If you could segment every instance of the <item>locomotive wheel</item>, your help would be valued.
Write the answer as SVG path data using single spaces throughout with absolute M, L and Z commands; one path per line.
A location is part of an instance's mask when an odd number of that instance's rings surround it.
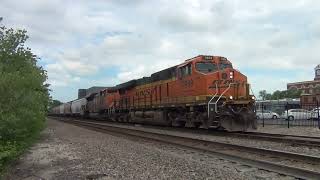
M 199 128 L 201 125 L 202 124 L 198 122 L 194 122 L 194 124 L 195 128 Z
M 187 122 L 175 120 L 173 121 L 172 122 L 172 126 L 175 127 L 185 127 L 186 123 Z
M 111 121 L 116 122 L 116 116 L 114 115 L 113 114 L 110 118 Z
M 203 128 L 205 129 L 209 129 L 209 123 L 207 118 L 203 118 L 202 120 L 202 124 L 201 122 Z
M 169 122 L 171 122 L 171 126 L 176 127 L 185 127 L 186 122 L 182 121 L 179 120 L 179 116 L 178 114 L 174 112 L 169 112 L 171 113 L 168 113 Z
M 130 114 L 129 114 L 125 117 L 127 118 L 127 122 L 132 122 L 132 119 Z
M 197 117 L 197 122 L 201 122 L 197 124 L 203 125 L 201 126 L 205 129 L 209 129 L 210 125 L 208 118 L 206 115 L 206 113 L 205 115 L 203 114 L 199 114 Z
M 188 128 L 196 128 L 194 121 L 193 123 L 189 118 L 185 124 L 185 127 Z

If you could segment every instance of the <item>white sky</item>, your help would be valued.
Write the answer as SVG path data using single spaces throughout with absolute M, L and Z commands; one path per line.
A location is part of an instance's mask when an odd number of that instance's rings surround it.
M 22 28 L 26 29 L 30 37 L 28 45 L 41 59 L 40 63 L 48 72 L 53 98 L 66 101 L 76 98 L 78 88 L 86 88 L 94 85 L 109 86 L 135 78 L 149 75 L 153 72 L 179 63 L 189 58 L 202 54 L 225 56 L 233 62 L 235 67 L 248 76 L 255 92 L 264 89 L 270 92 L 277 89 L 285 89 L 288 82 L 311 80 L 313 76 L 313 68 L 320 63 L 318 52 L 320 48 L 320 22 L 318 18 L 320 7 L 320 1 L 312 0 L 261 0 L 257 1 L 247 0 L 186 0 L 182 1 L 168 0 L 149 1 L 145 0 L 79 0 L 75 1 L 65 0 L 52 0 L 48 1 L 38 0 L 19 1 L 15 0 L 1 0 L 0 14 L 4 19 L 2 23 L 9 27 Z

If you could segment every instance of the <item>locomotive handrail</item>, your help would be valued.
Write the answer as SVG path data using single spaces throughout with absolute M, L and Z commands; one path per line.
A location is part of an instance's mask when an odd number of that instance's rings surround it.
M 237 83 L 230 83 L 228 88 L 222 93 L 215 103 L 216 105 L 221 98 L 231 87 L 231 85 L 235 85 Z M 217 114 L 217 106 L 215 106 L 215 111 Z
M 211 101 L 215 98 L 218 93 L 218 86 L 216 82 L 215 85 L 216 83 L 216 88 L 215 92 L 216 92 L 214 96 L 209 100 L 208 105 L 208 117 L 209 119 L 210 111 L 210 107 L 209 107 L 211 103 Z
M 217 82 L 216 85 L 216 92 L 214 96 L 212 97 L 208 103 L 208 119 L 210 115 L 210 104 L 215 104 L 215 111 L 217 114 L 217 104 L 218 102 L 221 98 L 231 87 L 231 85 L 237 84 L 235 83 L 230 83 L 227 89 L 224 91 L 223 92 L 219 97 L 216 102 L 212 103 L 211 102 L 217 95 L 218 91 L 217 93 L 218 86 L 217 88 Z

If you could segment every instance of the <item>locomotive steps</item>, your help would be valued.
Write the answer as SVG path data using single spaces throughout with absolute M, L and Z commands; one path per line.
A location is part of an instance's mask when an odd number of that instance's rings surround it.
M 320 157 L 307 155 L 298 153 L 287 152 L 275 150 L 238 145 L 227 143 L 217 142 L 190 137 L 178 135 L 171 131 L 156 132 L 147 128 L 136 127 L 121 125 L 74 120 L 64 120 L 64 121 L 70 123 L 90 128 L 99 131 L 121 135 L 126 135 L 126 136 L 142 138 L 154 141 L 171 144 L 185 148 L 190 148 L 196 150 L 208 152 L 221 158 L 266 170 L 298 178 L 307 179 L 316 179 L 320 177 L 320 175 L 317 171 L 320 167 Z

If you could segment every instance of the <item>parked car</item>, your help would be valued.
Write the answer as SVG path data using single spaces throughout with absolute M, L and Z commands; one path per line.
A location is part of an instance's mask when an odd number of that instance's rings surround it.
M 261 111 L 263 110 L 257 110 L 256 113 L 256 118 L 259 119 L 264 119 L 262 118 L 267 119 L 276 119 L 280 118 L 280 115 L 276 113 L 271 111 L 265 110 Z
M 311 119 L 313 118 L 312 113 L 313 112 L 303 109 L 291 109 L 287 111 L 285 111 L 282 115 L 282 117 L 287 120 L 288 120 L 292 121 L 290 120 L 301 119 L 299 120 L 304 119 Z
M 320 108 L 318 107 L 319 108 L 315 108 L 311 111 L 312 115 L 313 120 L 314 119 L 318 119 L 318 111 L 320 115 Z

